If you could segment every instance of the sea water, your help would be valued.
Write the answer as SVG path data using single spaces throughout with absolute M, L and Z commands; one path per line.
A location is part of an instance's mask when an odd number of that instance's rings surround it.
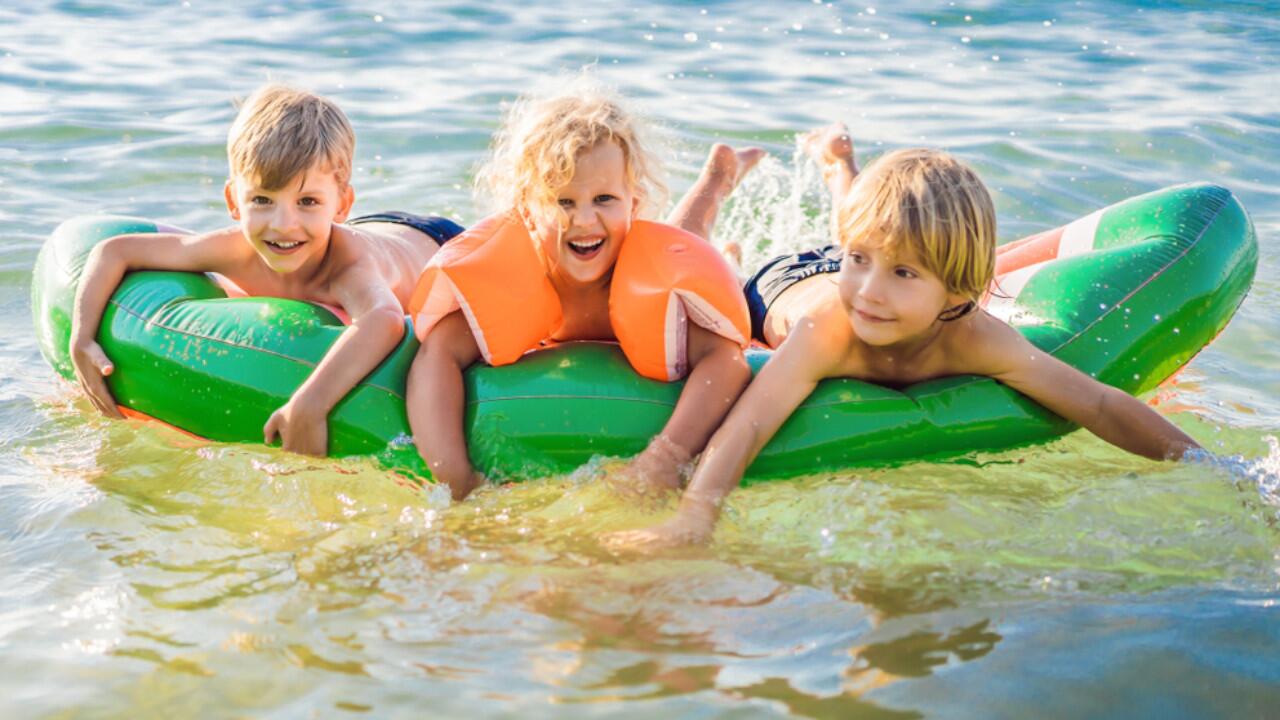
M 1280 223 L 1280 11 L 1274 2 L 793 2 L 411 3 L 29 0 L 0 7 L 0 672 L 2 717 L 688 716 L 693 717 L 1262 717 L 1280 712 L 1280 571 L 1277 487 L 1280 470 L 1280 326 L 1274 316 Z M 477 220 L 469 182 L 506 104 L 524 90 L 588 66 L 658 124 L 673 194 L 687 189 L 711 144 L 759 145 L 771 153 L 725 208 L 716 239 L 744 241 L 748 264 L 826 239 L 828 200 L 795 144 L 796 134 L 838 120 L 850 126 L 860 162 L 907 145 L 943 146 L 974 166 L 993 190 L 1003 241 L 1059 225 L 1123 198 L 1176 183 L 1205 180 L 1230 187 L 1253 215 L 1262 252 L 1254 289 L 1227 330 L 1152 400 L 1215 455 L 1197 463 L 1161 464 L 1130 456 L 1082 432 L 1034 449 L 757 484 L 734 493 L 712 545 L 646 558 L 614 558 L 599 545 L 600 533 L 654 521 L 662 512 L 629 508 L 600 483 L 600 462 L 572 475 L 485 489 L 463 504 L 396 484 L 369 462 L 311 460 L 260 447 L 197 443 L 156 427 L 101 419 L 39 356 L 30 315 L 31 268 L 42 241 L 63 218 L 97 212 L 137 215 L 202 230 L 224 226 L 225 138 L 238 99 L 267 79 L 307 86 L 339 101 L 357 129 L 356 212 L 398 209 Z

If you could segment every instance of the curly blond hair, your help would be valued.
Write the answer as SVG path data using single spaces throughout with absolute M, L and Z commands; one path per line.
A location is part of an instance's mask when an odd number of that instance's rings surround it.
M 246 178 L 270 190 L 278 189 L 301 173 L 318 166 L 331 169 L 340 187 L 345 187 L 350 179 L 355 147 L 355 134 L 346 116 L 334 102 L 309 92 L 278 84 L 268 84 L 259 88 L 245 100 L 228 134 L 227 150 L 231 176 Z
M 992 281 L 995 267 L 996 223 L 994 207 L 987 188 L 973 170 L 944 151 L 916 148 L 894 151 L 881 157 L 859 176 L 837 210 L 837 230 L 840 245 L 847 248 L 855 239 L 875 238 L 890 250 L 903 242 L 915 252 L 928 271 L 939 277 L 947 291 L 978 302 Z
M 666 202 L 667 190 L 661 179 L 661 166 L 656 156 L 646 148 L 651 130 L 627 109 L 616 95 L 585 75 L 552 93 L 524 95 L 513 103 L 492 142 L 490 156 L 476 174 L 476 189 L 481 196 L 487 196 L 495 211 L 504 212 L 524 209 L 556 208 L 557 193 L 574 178 L 579 154 L 605 141 L 615 142 L 623 152 L 627 182 L 639 200 L 642 215 L 652 214 Z

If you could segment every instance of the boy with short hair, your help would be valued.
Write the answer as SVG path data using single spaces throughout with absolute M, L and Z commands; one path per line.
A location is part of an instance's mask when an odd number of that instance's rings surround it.
M 140 234 L 115 236 L 99 244 L 89 256 L 75 300 L 70 354 L 81 386 L 101 413 L 121 417 L 104 379 L 114 368 L 95 337 L 109 297 L 129 270 L 165 270 L 215 273 L 234 294 L 281 297 L 338 306 L 350 319 L 349 325 L 310 376 L 263 427 L 266 443 L 279 436 L 286 450 L 322 456 L 326 451 L 328 412 L 400 342 L 405 330 L 405 308 L 420 271 L 440 245 L 463 229 L 443 218 L 387 213 L 363 217 L 344 224 L 355 198 L 350 182 L 355 135 L 344 113 L 331 101 L 311 93 L 273 84 L 262 87 L 246 100 L 230 130 L 227 148 L 231 174 L 223 188 L 227 209 L 238 226 L 203 234 Z
M 822 167 L 835 203 L 837 245 L 777 258 L 766 264 L 745 286 L 754 337 L 776 349 L 711 438 L 672 520 L 653 528 L 612 534 L 606 541 L 616 548 L 651 548 L 705 541 L 710 537 L 724 497 L 737 485 L 747 467 L 791 414 L 825 377 L 850 377 L 883 384 L 909 384 L 946 376 L 969 374 L 990 376 L 1122 449 L 1154 459 L 1176 459 L 1199 444 L 1138 399 L 1094 379 L 1031 344 L 1020 332 L 977 307 L 995 275 L 995 211 L 987 189 L 972 170 L 945 152 L 925 149 L 898 150 L 881 158 L 866 172 L 859 174 L 846 128 L 838 124 L 810 137 L 809 150 Z

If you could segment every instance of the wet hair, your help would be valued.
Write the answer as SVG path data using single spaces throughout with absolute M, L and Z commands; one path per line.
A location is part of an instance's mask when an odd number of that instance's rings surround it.
M 667 190 L 660 178 L 661 167 L 655 155 L 647 148 L 649 128 L 630 112 L 615 94 L 587 76 L 580 76 L 551 93 L 536 93 L 523 96 L 513 103 L 494 137 L 489 157 L 476 174 L 476 188 L 479 194 L 488 198 L 496 211 L 557 208 L 557 193 L 573 179 L 580 154 L 607 140 L 616 143 L 623 153 L 627 183 L 639 201 L 642 214 L 650 214 L 666 202 Z
M 346 116 L 332 101 L 309 92 L 277 84 L 268 84 L 258 89 L 245 100 L 228 134 L 227 149 L 231 175 L 249 180 L 269 190 L 278 189 L 300 174 L 317 167 L 333 172 L 339 186 L 344 187 L 349 183 L 355 146 L 354 132 Z
M 944 151 L 920 148 L 899 150 L 884 155 L 860 174 L 837 210 L 838 243 L 847 248 L 855 239 L 871 239 L 891 251 L 905 244 L 920 258 L 925 268 L 939 278 L 948 292 L 966 297 L 971 302 L 945 311 L 944 315 L 959 310 L 959 315 L 942 319 L 955 319 L 967 313 L 989 288 L 995 269 L 996 223 L 994 207 L 987 189 L 973 170 Z

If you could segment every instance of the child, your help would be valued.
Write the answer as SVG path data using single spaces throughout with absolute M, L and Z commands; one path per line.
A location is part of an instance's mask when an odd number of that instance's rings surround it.
M 1123 449 L 1154 459 L 1178 458 L 1198 444 L 1139 400 L 1095 380 L 1033 346 L 1016 330 L 976 307 L 993 278 L 995 261 L 995 214 L 989 194 L 974 172 L 942 151 L 913 149 L 890 152 L 859 177 L 846 128 L 839 124 L 809 138 L 809 151 L 824 168 L 824 177 L 837 203 L 837 235 L 840 245 L 774 259 L 746 284 L 755 337 L 777 349 L 709 442 L 673 519 L 654 528 L 611 534 L 605 541 L 615 547 L 657 547 L 698 542 L 709 539 L 723 498 L 737 485 L 746 468 L 788 417 L 825 377 L 849 377 L 887 384 L 909 384 L 949 375 L 974 374 L 991 376 Z
M 705 241 L 718 205 L 761 152 L 753 149 L 738 153 L 718 145 L 701 178 L 673 215 L 672 223 L 685 230 L 637 220 L 638 212 L 661 191 L 654 160 L 644 145 L 636 121 L 607 93 L 581 82 L 553 97 L 521 99 L 512 109 L 495 141 L 493 155 L 477 179 L 491 191 L 501 212 L 479 224 L 435 256 L 420 280 L 411 309 L 421 347 L 408 376 L 407 408 L 416 444 L 437 480 L 448 484 L 455 499 L 463 498 L 484 480 L 471 466 L 463 429 L 464 399 L 463 371 L 477 360 L 502 365 L 549 341 L 618 340 L 634 368 L 651 377 L 669 381 L 687 374 L 687 382 L 669 422 L 624 473 L 644 488 L 680 486 L 680 470 L 703 445 L 751 376 L 742 351 L 749 339 L 749 322 L 738 284 L 727 263 Z M 664 313 L 639 311 L 627 322 L 620 321 L 640 285 L 658 289 L 663 300 L 678 289 L 698 296 L 688 302 L 712 312 L 687 311 L 691 321 L 667 329 L 669 357 L 681 356 L 676 365 L 662 369 Z M 679 278 L 642 278 L 627 257 L 642 257 Z M 658 352 L 657 369 L 647 362 L 645 351 Z M 707 322 L 718 313 L 726 323 Z M 656 333 L 642 328 L 656 323 Z
M 360 228 L 342 225 L 355 199 L 349 180 L 356 137 L 346 117 L 334 103 L 313 94 L 270 84 L 253 93 L 241 109 L 227 137 L 230 172 L 224 191 L 227 208 L 238 226 L 200 235 L 144 234 L 116 236 L 98 245 L 88 258 L 75 303 L 70 350 L 79 383 L 101 413 L 121 417 L 104 379 L 114 368 L 95 338 L 104 308 L 126 272 L 133 270 L 167 270 L 217 273 L 243 294 L 289 298 L 339 306 L 352 321 L 312 374 L 263 427 L 268 444 L 278 435 L 285 450 L 322 456 L 327 451 L 327 415 L 334 406 L 397 345 L 404 335 L 404 309 L 418 274 L 440 244 L 462 229 L 443 218 L 422 218 L 403 213 L 384 213 L 351 221 Z

